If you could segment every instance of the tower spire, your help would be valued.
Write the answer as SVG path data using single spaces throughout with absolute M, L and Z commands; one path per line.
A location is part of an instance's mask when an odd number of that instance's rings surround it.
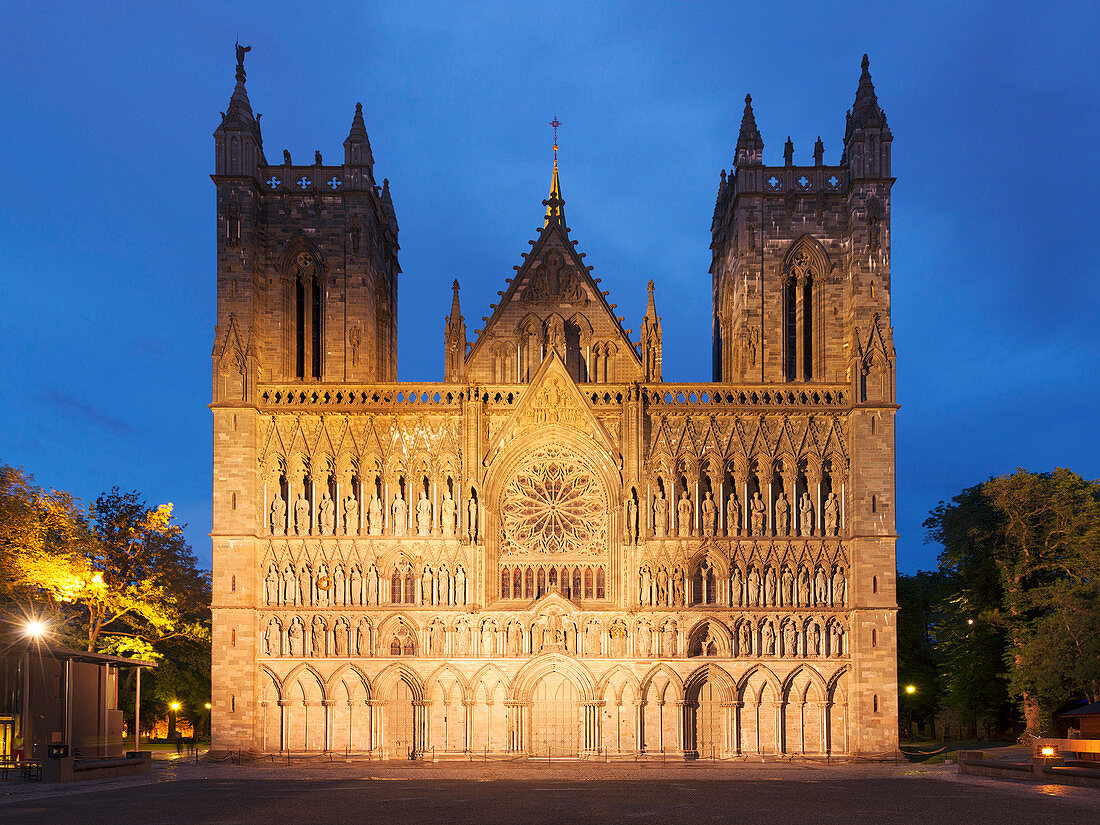
M 841 164 L 851 166 L 853 174 L 861 177 L 888 176 L 890 165 L 890 145 L 892 137 L 885 114 L 879 104 L 869 70 L 869 57 L 864 53 L 861 65 L 861 74 L 852 108 L 848 111 Z
M 735 154 L 735 165 L 758 165 L 762 163 L 763 142 L 756 123 L 752 105 L 751 95 L 747 93 Z
M 641 339 L 640 346 L 645 380 L 657 382 L 662 381 L 662 342 L 663 334 L 660 316 L 656 314 L 654 295 L 654 283 L 651 278 L 648 283 L 648 296 L 647 309 L 641 325 Z
M 557 130 L 561 124 L 556 117 L 549 124 L 554 129 L 554 139 L 553 148 L 554 156 L 552 178 L 549 197 L 544 203 L 547 207 L 544 227 L 548 227 L 553 223 L 565 229 L 565 222 L 563 206 L 564 202 L 561 192 L 558 169 L 558 151 Z
M 461 314 L 459 298 L 460 282 L 456 279 L 452 283 L 453 294 L 451 310 L 446 320 L 445 333 L 445 382 L 458 382 L 463 380 L 465 372 L 464 366 L 467 348 L 466 328 Z

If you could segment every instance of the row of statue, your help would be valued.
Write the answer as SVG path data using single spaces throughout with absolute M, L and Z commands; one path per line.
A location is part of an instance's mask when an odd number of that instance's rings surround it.
M 372 606 L 389 603 L 463 606 L 467 604 L 467 575 L 463 565 L 457 565 L 453 572 L 444 564 L 437 567 L 424 564 L 418 577 L 408 562 L 394 568 L 388 577 L 381 576 L 373 563 L 364 574 L 356 563 L 346 568 L 340 563 L 330 569 L 323 561 L 314 568 L 309 563 L 293 564 L 288 561 L 281 573 L 273 562 L 269 565 L 264 580 L 264 603 L 268 605 L 301 606 Z
M 302 492 L 298 493 L 290 512 L 280 492 L 276 492 L 270 504 L 268 527 L 271 535 L 316 536 L 344 535 L 349 536 L 369 535 L 374 536 L 388 535 L 396 537 L 441 535 L 445 538 L 452 538 L 458 535 L 458 505 L 449 490 L 445 490 L 439 506 L 439 526 L 433 527 L 434 507 L 425 490 L 421 492 L 410 519 L 409 507 L 400 490 L 396 491 L 390 506 L 388 523 L 383 517 L 383 503 L 377 494 L 373 493 L 362 520 L 358 500 L 353 493 L 344 499 L 342 519 L 337 519 L 336 504 L 328 490 L 324 490 L 317 504 L 317 511 L 314 518 L 312 503 Z M 477 542 L 478 502 L 472 495 L 467 502 L 467 521 L 465 537 L 469 543 Z
M 799 566 L 797 575 L 788 567 L 783 567 L 780 575 L 770 564 L 761 570 L 754 565 L 745 574 L 740 567 L 732 566 L 729 578 L 729 605 L 740 607 L 842 607 L 846 602 L 846 580 L 843 568 L 837 565 L 830 578 L 823 567 L 817 567 L 813 576 L 805 566 Z M 686 606 L 688 580 L 682 567 L 657 566 L 655 571 L 647 564 L 639 569 L 639 604 L 644 606 L 667 607 Z M 718 592 L 715 570 L 705 559 L 692 576 L 692 604 L 726 604 L 725 595 Z
M 292 617 L 285 625 L 279 617 L 272 617 L 265 626 L 262 638 L 263 654 L 268 657 L 363 658 L 374 656 L 498 656 L 516 658 L 556 651 L 584 657 L 639 658 L 676 658 L 684 648 L 677 623 L 670 619 L 656 629 L 642 623 L 631 633 L 623 619 L 614 619 L 606 629 L 598 620 L 589 621 L 582 629 L 569 617 L 551 613 L 526 626 L 512 620 L 501 629 L 489 618 L 476 629 L 464 619 L 448 630 L 442 620 L 431 621 L 420 643 L 414 630 L 401 623 L 384 639 L 375 639 L 371 622 L 365 616 L 353 625 L 344 617 L 337 618 L 330 627 L 325 617 Z M 686 645 L 688 656 L 752 657 L 839 657 L 845 655 L 845 627 L 838 621 L 813 617 L 783 620 L 777 632 L 775 619 L 741 620 L 730 638 L 728 631 L 718 632 L 710 625 Z
M 768 504 L 757 491 L 748 503 L 750 514 L 748 530 L 743 530 L 741 503 L 736 495 L 730 495 L 726 503 L 726 525 L 725 532 L 727 536 L 747 535 L 806 536 L 838 536 L 840 527 L 840 504 L 835 493 L 829 492 L 822 509 L 823 523 L 819 532 L 815 520 L 815 507 L 810 493 L 803 493 L 799 501 L 797 533 L 793 532 L 791 504 L 784 493 L 780 492 L 774 503 L 774 521 L 768 526 Z M 718 520 L 718 506 L 709 490 L 700 505 L 700 530 L 695 527 L 695 504 L 687 490 L 682 491 L 676 506 L 675 526 L 671 522 L 670 503 L 662 490 L 658 489 L 652 507 L 654 538 L 699 536 L 710 537 L 721 535 Z M 626 519 L 626 539 L 628 544 L 636 543 L 642 539 L 638 517 L 638 502 L 631 496 L 625 501 Z

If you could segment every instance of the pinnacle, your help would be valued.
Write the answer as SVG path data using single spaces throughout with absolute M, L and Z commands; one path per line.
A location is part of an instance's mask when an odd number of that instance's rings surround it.
M 763 147 L 763 142 L 756 123 L 750 94 L 746 94 L 745 103 L 736 149 L 739 160 L 752 161 L 759 162 Z
M 849 129 L 868 128 L 884 128 L 886 124 L 885 116 L 878 103 L 877 97 L 869 70 L 869 58 L 865 53 L 861 63 L 861 74 L 854 103 L 850 112 Z

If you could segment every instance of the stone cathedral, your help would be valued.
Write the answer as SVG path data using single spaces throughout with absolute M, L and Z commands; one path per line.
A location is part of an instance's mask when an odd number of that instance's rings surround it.
M 796 165 L 789 138 L 781 166 L 766 166 L 750 98 L 746 98 L 732 169 L 722 171 L 712 221 L 713 383 L 679 383 L 662 373 L 662 325 L 652 280 L 636 340 L 571 238 L 555 159 L 548 198 L 530 207 L 541 226 L 511 277 L 498 276 L 504 289 L 479 330 L 467 335 L 456 282 L 442 333 L 444 377 L 438 384 L 397 381 L 398 223 L 389 180 L 378 181 L 361 105 L 357 105 L 339 162 L 267 158 L 245 88 L 244 47 L 238 47 L 237 84 L 214 137 L 217 202 L 217 318 L 213 353 L 213 747 L 264 752 L 347 752 L 379 758 L 706 758 L 883 753 L 897 742 L 894 442 L 895 390 L 890 301 L 890 132 L 865 60 L 837 164 L 827 166 L 820 138 L 808 165 Z

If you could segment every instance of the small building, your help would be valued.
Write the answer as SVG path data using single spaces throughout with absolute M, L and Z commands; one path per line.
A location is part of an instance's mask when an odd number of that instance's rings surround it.
M 123 715 L 118 705 L 118 686 L 120 669 L 138 667 L 138 686 L 141 668 L 157 666 L 153 662 L 99 654 L 28 639 L 19 639 L 0 651 L 0 761 L 19 762 L 54 757 L 84 759 L 122 757 L 126 750 L 123 734 Z
M 1100 703 L 1090 703 L 1058 714 L 1059 719 L 1080 730 L 1080 737 L 1084 739 L 1100 739 Z

